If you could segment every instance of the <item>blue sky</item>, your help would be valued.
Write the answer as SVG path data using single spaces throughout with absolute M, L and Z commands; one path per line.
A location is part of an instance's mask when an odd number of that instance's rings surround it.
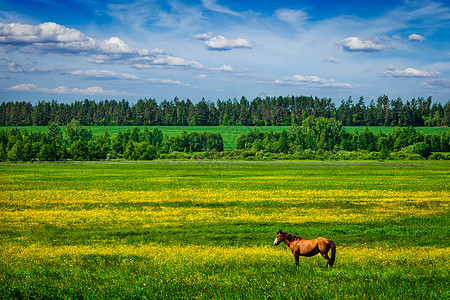
M 434 102 L 445 103 L 450 100 L 450 5 L 448 1 L 360 1 L 352 0 L 330 1 L 311 0 L 297 1 L 226 1 L 222 0 L 160 1 L 141 0 L 115 1 L 74 0 L 70 1 L 44 0 L 36 1 L 0 0 L 0 101 L 49 101 L 70 102 L 76 100 L 128 99 L 131 103 L 142 98 L 154 98 L 158 101 L 190 98 L 194 103 L 202 98 L 212 101 L 244 96 L 251 100 L 260 95 L 276 96 L 305 95 L 332 98 L 337 104 L 351 96 L 356 101 L 362 95 L 367 103 L 385 94 L 392 98 L 401 98 L 405 101 L 414 98 L 432 96 Z

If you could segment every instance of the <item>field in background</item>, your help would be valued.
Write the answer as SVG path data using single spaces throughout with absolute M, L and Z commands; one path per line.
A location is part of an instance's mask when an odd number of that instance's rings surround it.
M 236 148 L 236 140 L 239 135 L 243 133 L 247 133 L 256 128 L 262 132 L 273 130 L 275 132 L 284 130 L 289 130 L 290 126 L 262 126 L 256 127 L 252 126 L 147 126 L 150 130 L 156 127 L 160 129 L 163 133 L 168 135 L 169 137 L 179 135 L 184 130 L 187 132 L 204 131 L 208 131 L 221 134 L 224 140 L 224 150 L 232 150 Z M 109 134 L 112 136 L 120 131 L 123 132 L 128 129 L 132 130 L 134 126 L 88 126 L 92 131 L 94 135 L 104 134 L 106 128 Z M 426 134 L 435 133 L 439 133 L 439 131 L 447 130 L 447 127 L 415 127 L 416 130 Z M 372 126 L 368 129 L 376 133 L 378 133 L 380 129 L 383 133 L 391 133 L 395 127 L 388 127 Z M 46 126 L 24 126 L 22 127 L 16 127 L 22 130 L 26 129 L 29 131 L 37 131 L 46 132 L 47 128 Z M 365 130 L 366 126 L 348 126 L 344 128 L 349 132 L 354 132 L 355 128 L 360 132 Z M 10 129 L 13 127 L 0 127 L 0 129 Z M 144 126 L 135 126 L 143 130 Z M 66 126 L 61 126 L 63 133 Z
M 284 299 L 295 298 L 314 299 L 321 298 L 440 299 L 449 298 L 450 280 L 448 266 L 450 259 L 450 244 L 449 229 L 450 170 L 448 162 L 191 162 L 155 162 L 144 163 L 123 162 L 113 163 L 0 164 L 0 296 L 7 298 L 137 298 L 147 299 L 275 298 Z M 291 253 L 283 244 L 275 248 L 272 244 L 278 228 L 308 238 L 323 236 L 333 239 L 337 245 L 336 268 L 326 269 L 324 258 L 300 258 L 300 266 L 296 267 Z

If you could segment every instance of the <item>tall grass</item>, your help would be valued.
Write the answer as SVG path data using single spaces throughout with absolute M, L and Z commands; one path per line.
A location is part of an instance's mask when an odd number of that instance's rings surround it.
M 259 299 L 263 298 L 296 299 L 376 298 L 381 299 L 445 299 L 449 297 L 449 182 L 450 168 L 447 162 L 307 162 L 170 162 L 132 163 L 75 163 L 0 165 L 0 298 L 7 298 L 168 299 Z M 298 268 L 287 246 L 272 247 L 272 243 L 278 228 L 308 239 L 323 236 L 333 239 L 337 245 L 336 266 L 331 269 L 324 268 L 326 261 L 319 256 L 301 259 Z

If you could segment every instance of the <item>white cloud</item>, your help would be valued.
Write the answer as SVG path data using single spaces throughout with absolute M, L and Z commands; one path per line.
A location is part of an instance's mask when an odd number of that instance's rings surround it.
M 130 65 L 134 68 L 139 69 L 148 69 L 156 67 L 163 68 L 172 68 L 195 69 L 203 69 L 204 67 L 202 64 L 196 61 L 187 60 L 183 58 L 167 55 L 141 56 L 126 56 L 126 57 L 119 55 L 97 55 L 87 60 L 90 62 L 98 64 L 121 64 Z
M 194 39 L 203 40 L 208 50 L 230 50 L 236 48 L 252 48 L 253 46 L 249 41 L 243 38 L 232 39 L 228 39 L 220 35 L 215 36 L 210 32 L 206 33 L 191 35 Z
M 213 50 L 230 50 L 236 48 L 252 48 L 252 44 L 250 42 L 243 38 L 231 39 L 230 40 L 224 37 L 219 35 L 214 37 L 207 41 L 205 41 L 205 43 L 208 49 Z
M 125 95 L 129 94 L 125 92 L 120 92 L 116 90 L 106 90 L 101 87 L 97 86 L 93 86 L 95 87 L 89 87 L 85 89 L 75 88 L 74 88 L 70 90 L 72 93 L 90 95 Z
M 60 87 L 52 88 L 39 88 L 37 89 L 41 92 L 48 93 L 63 94 L 67 94 L 68 92 L 68 91 L 67 87 L 63 86 L 58 86 Z
M 208 9 L 214 11 L 228 14 L 236 16 L 242 16 L 241 14 L 233 11 L 228 8 L 218 4 L 216 0 L 202 0 L 203 5 Z
M 426 39 L 422 36 L 417 34 L 412 34 L 408 36 L 408 40 L 413 41 L 423 41 Z
M 156 48 L 151 50 L 150 49 L 150 53 L 155 55 L 157 54 L 162 55 L 167 54 L 165 50 L 160 48 Z
M 75 70 L 70 72 L 70 74 L 77 76 L 81 78 L 85 78 L 90 79 L 90 78 L 101 79 L 119 79 L 138 80 L 139 78 L 140 77 L 131 74 L 127 74 L 123 73 L 121 74 L 113 71 L 105 70 Z
M 79 42 L 84 41 L 88 38 L 84 34 L 77 30 L 73 29 L 51 22 L 47 22 L 35 26 L 26 24 L 14 23 L 8 24 L 0 23 L 0 43 L 11 44 L 21 44 L 44 43 L 56 43 Z
M 34 84 L 22 84 L 18 85 L 7 88 L 7 90 L 14 91 L 35 91 L 47 93 L 67 94 L 68 93 L 68 89 L 64 86 L 60 86 L 56 88 L 51 89 L 47 88 L 40 88 L 38 87 Z
M 64 54 L 89 55 L 88 61 L 92 63 L 101 64 L 121 64 L 132 65 L 137 68 L 147 68 L 154 66 L 174 68 L 174 67 L 200 69 L 204 66 L 195 61 L 190 61 L 179 57 L 169 56 L 162 48 L 156 48 L 152 50 L 134 48 L 118 37 L 111 37 L 105 40 L 98 40 L 87 36 L 81 32 L 75 29 L 68 28 L 64 26 L 49 22 L 34 26 L 32 25 L 14 23 L 8 24 L 0 23 L 0 44 L 18 47 L 29 47 L 38 51 L 53 52 Z M 89 74 L 81 72 L 75 75 L 86 77 L 105 78 L 137 79 L 134 75 L 91 71 Z
M 434 77 L 442 75 L 439 72 L 435 71 L 429 72 L 420 70 L 413 68 L 406 68 L 402 70 L 396 68 L 391 66 L 391 67 L 386 68 L 388 69 L 382 74 L 387 77 Z
M 29 46 L 35 49 L 49 51 L 73 53 L 84 53 L 131 54 L 146 55 L 151 52 L 146 49 L 139 49 L 133 48 L 117 37 L 111 37 L 106 40 L 97 40 L 87 36 L 78 30 L 70 28 L 51 22 L 36 25 L 32 25 L 16 23 L 6 24 L 0 22 L 0 44 L 20 46 Z
M 154 83 L 170 85 L 188 86 L 190 85 L 182 82 L 177 80 L 167 79 L 157 79 L 153 78 L 151 79 L 147 79 L 147 81 Z
M 230 72 L 234 70 L 232 66 L 228 65 L 224 65 L 221 67 L 217 69 L 220 71 L 226 71 Z
M 30 91 L 37 90 L 37 86 L 34 84 L 19 84 L 21 85 L 12 86 L 8 88 L 7 89 L 7 90 L 16 91 Z
M 5 90 L 20 92 L 21 91 L 34 92 L 38 92 L 56 94 L 67 94 L 71 93 L 89 95 L 125 95 L 129 94 L 125 92 L 120 92 L 116 90 L 106 90 L 99 86 L 89 87 L 84 89 L 80 88 L 74 88 L 70 89 L 64 86 L 60 86 L 55 88 L 41 88 L 34 84 L 19 84 L 21 85 L 11 86 Z
M 153 60 L 153 64 L 158 65 L 176 66 L 181 67 L 199 68 L 203 68 L 203 67 L 200 63 L 193 61 L 189 61 L 179 57 L 169 56 L 165 57 L 160 57 Z
M 375 38 L 368 40 L 363 40 L 358 37 L 349 37 L 345 39 L 338 42 L 338 45 L 341 45 L 345 51 L 352 52 L 372 52 L 381 51 L 387 49 L 388 47 L 379 43 L 379 38 Z
M 197 34 L 196 35 L 192 34 L 191 36 L 195 39 L 201 40 L 203 41 L 207 41 L 213 38 L 213 33 L 211 32 L 207 33 Z
M 276 79 L 274 82 L 275 84 L 286 85 L 291 85 L 295 86 L 297 85 L 301 86 L 316 87 L 324 87 L 347 88 L 355 88 L 351 84 L 345 83 L 339 83 L 332 79 L 326 79 L 315 76 L 295 75 L 291 77 L 285 76 L 280 79 Z
M 52 42 L 32 43 L 30 44 L 34 49 L 47 51 L 67 53 L 78 54 L 109 54 L 132 55 L 148 55 L 152 51 L 145 49 L 139 49 L 133 48 L 126 44 L 124 41 L 117 37 L 113 37 L 102 41 L 88 37 L 82 41 L 58 42 Z
M 123 55 L 111 54 L 98 54 L 88 58 L 88 62 L 98 64 L 126 64 L 130 61 L 130 57 L 124 57 Z
M 236 70 L 230 65 L 223 65 L 219 67 L 213 67 L 205 68 L 204 70 L 205 72 L 218 73 L 227 73 L 232 72 L 239 73 L 247 71 L 248 70 Z
M 284 8 L 282 9 L 278 9 L 275 13 L 276 17 L 280 20 L 292 25 L 300 25 L 304 23 L 309 17 L 308 14 L 301 10 L 296 10 Z
M 174 67 L 194 69 L 203 69 L 204 67 L 203 65 L 195 61 L 190 61 L 179 57 L 169 56 L 164 57 L 158 57 L 154 58 L 150 57 L 146 57 L 136 60 L 132 67 L 139 69 L 148 69 L 156 66 L 161 67 Z

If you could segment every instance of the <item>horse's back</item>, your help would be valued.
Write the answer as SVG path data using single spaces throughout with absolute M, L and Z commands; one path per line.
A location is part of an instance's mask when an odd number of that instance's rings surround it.
M 320 252 L 328 252 L 328 251 L 331 247 L 332 243 L 333 244 L 335 243 L 331 240 L 323 237 L 318 237 L 316 240 L 320 250 L 322 251 Z
M 332 240 L 322 237 L 318 237 L 316 240 L 319 242 L 327 244 L 331 242 L 332 242 Z

